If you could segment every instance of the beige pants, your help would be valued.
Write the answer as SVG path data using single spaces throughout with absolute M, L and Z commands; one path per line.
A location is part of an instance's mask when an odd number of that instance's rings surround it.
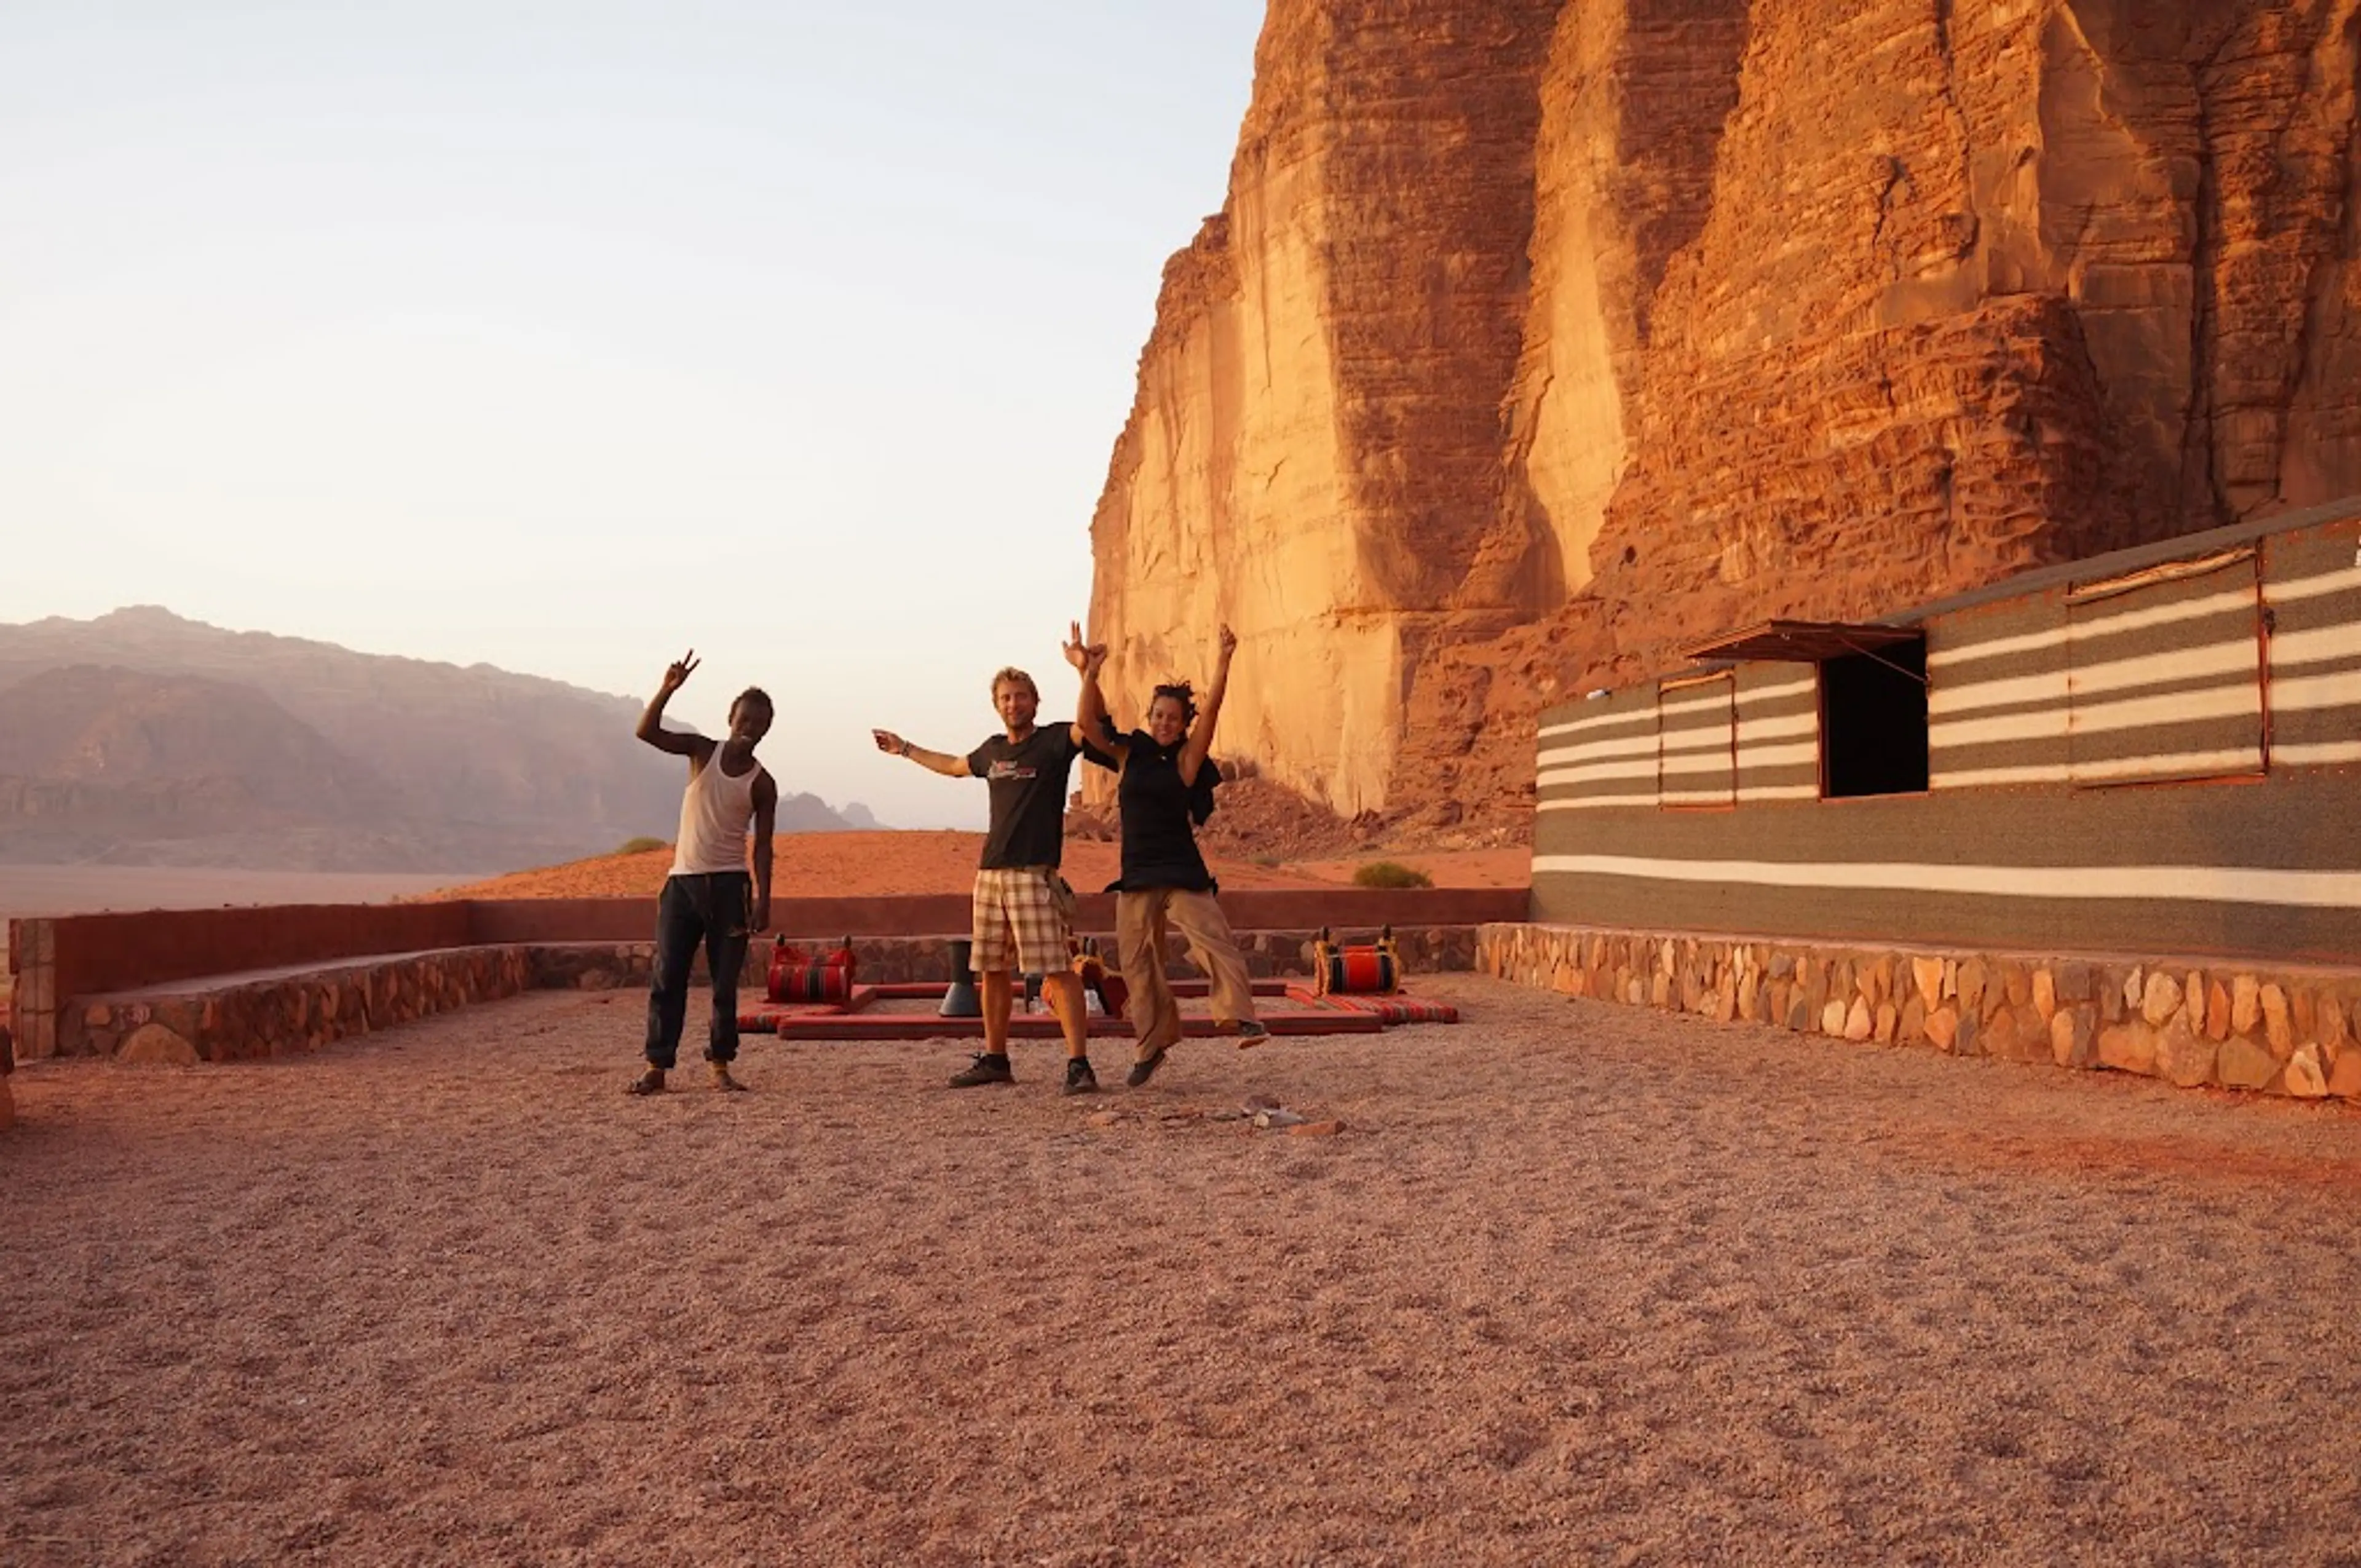
M 1181 1036 L 1182 1015 L 1163 969 L 1168 929 L 1178 928 L 1189 945 L 1189 959 L 1212 979 L 1212 1012 L 1216 1021 L 1230 1024 L 1256 1017 L 1248 975 L 1233 933 L 1213 894 L 1176 888 L 1119 893 L 1117 899 L 1117 928 L 1120 968 L 1128 993 L 1126 1012 L 1137 1036 L 1137 1056 L 1142 1060 L 1172 1045 Z

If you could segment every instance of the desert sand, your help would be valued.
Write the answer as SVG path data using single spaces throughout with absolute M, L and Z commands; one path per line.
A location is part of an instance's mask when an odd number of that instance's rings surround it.
M 2149 1082 L 1860 1047 L 1559 999 L 1464 975 L 1419 981 L 1468 1021 L 1354 1038 L 1184 1046 L 1148 1090 L 1061 1100 L 1049 1046 L 1020 1047 L 1013 1089 L 943 1090 L 957 1047 L 748 1044 L 743 1097 L 686 1087 L 651 1102 L 621 1097 L 641 1020 L 635 996 L 541 992 L 277 1062 L 172 1070 L 55 1061 L 18 1071 L 21 1127 L 0 1144 L 9 1291 L 0 1325 L 0 1553 L 13 1563 L 1267 1563 L 2350 1562 L 2361 1498 L 2361 1373 L 2347 1327 L 2361 1277 L 2361 1116 L 2343 1108 L 2183 1093 Z M 1257 1093 L 1345 1128 L 1312 1138 L 1211 1118 Z
M 983 840 L 981 833 L 950 830 L 887 831 L 781 835 L 774 841 L 774 888 L 778 897 L 824 892 L 830 896 L 967 893 L 972 885 Z M 1426 872 L 1439 887 L 1523 886 L 1530 879 L 1531 850 L 1521 847 L 1425 853 L 1373 850 L 1361 856 L 1291 862 L 1208 855 L 1208 863 L 1224 889 L 1236 891 L 1318 887 L 1349 883 L 1360 864 L 1386 859 Z M 672 850 L 664 849 L 627 855 L 613 855 L 506 875 L 443 891 L 439 897 L 510 898 L 655 895 L 672 864 Z M 1064 847 L 1063 870 L 1077 889 L 1095 892 L 1118 875 L 1119 848 L 1115 842 L 1069 838 Z
M 195 909 L 226 905 L 331 904 L 382 901 L 427 894 L 465 877 L 446 873 L 291 872 L 216 867 L 0 865 L 0 921 L 16 917 L 54 916 L 115 910 Z

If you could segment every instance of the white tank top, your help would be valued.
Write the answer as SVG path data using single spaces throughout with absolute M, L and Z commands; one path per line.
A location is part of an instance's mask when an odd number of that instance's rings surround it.
M 759 762 L 741 776 L 730 777 L 722 771 L 722 749 L 718 745 L 703 767 L 694 774 L 684 794 L 673 875 L 742 872 L 748 871 L 747 837 L 752 816 L 753 786 L 763 772 Z

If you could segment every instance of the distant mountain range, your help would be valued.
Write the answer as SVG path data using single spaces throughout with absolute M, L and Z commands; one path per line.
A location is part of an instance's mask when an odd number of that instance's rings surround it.
M 500 670 L 361 653 L 316 641 L 227 631 L 144 606 L 82 621 L 57 619 L 0 627 L 0 863 L 202 865 L 283 870 L 487 872 L 605 853 L 633 836 L 670 836 L 676 825 L 684 768 L 632 739 L 642 701 Z M 802 833 L 881 826 L 856 802 L 837 812 L 816 795 L 782 795 L 779 830 Z

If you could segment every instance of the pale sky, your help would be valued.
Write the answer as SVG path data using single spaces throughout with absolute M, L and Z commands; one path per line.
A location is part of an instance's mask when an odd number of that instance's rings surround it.
M 1027 664 L 1057 710 L 1075 690 L 1057 644 L 1089 597 L 1088 522 L 1125 415 L 1164 261 L 1222 202 L 1263 8 L 1252 0 L 1005 0 L 1002 3 L 568 0 L 566 4 L 8 0 L 0 28 L 0 622 L 154 603 L 212 624 L 542 674 L 639 696 L 691 644 L 707 663 L 672 711 L 712 733 L 739 686 L 766 685 L 782 712 L 764 754 L 785 786 L 865 803 L 896 826 L 981 824 L 983 791 L 875 753 L 871 724 L 961 751 L 994 728 L 985 682 L 1002 663 Z

